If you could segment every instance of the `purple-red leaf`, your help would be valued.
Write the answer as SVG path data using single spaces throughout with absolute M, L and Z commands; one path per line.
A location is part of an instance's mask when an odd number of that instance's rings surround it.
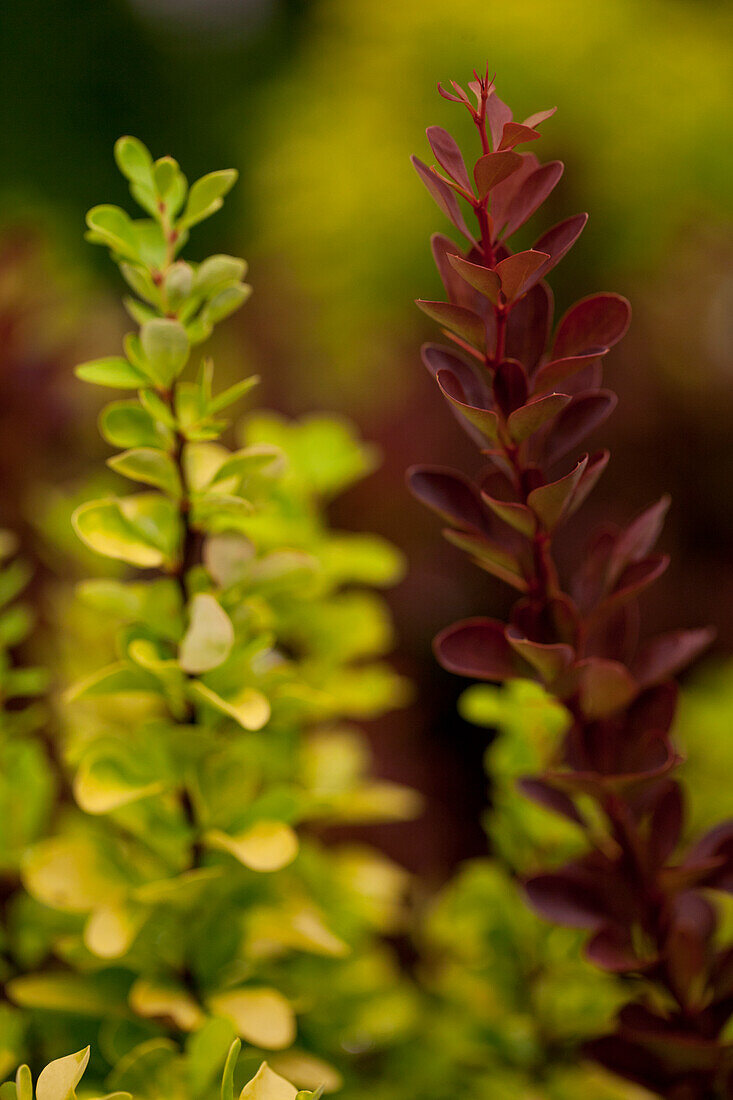
M 508 431 L 514 442 L 521 443 L 554 417 L 561 413 L 572 399 L 568 396 L 563 394 L 550 394 L 533 401 L 512 413 L 507 422 Z
M 569 357 L 560 359 L 555 359 L 541 366 L 534 377 L 534 394 L 538 395 L 555 389 L 565 381 L 577 374 L 588 366 L 598 361 L 605 353 L 605 349 L 603 352 Z
M 492 209 L 492 215 L 495 219 L 495 227 L 501 237 L 508 238 L 526 223 L 552 192 L 563 174 L 564 166 L 561 161 L 553 161 L 534 169 L 524 180 L 506 206 L 504 225 L 499 225 L 499 214 Z
M 538 283 L 514 305 L 509 314 L 506 329 L 506 342 L 505 353 L 507 357 L 519 360 L 531 374 L 546 348 L 553 310 L 553 302 L 551 290 L 546 283 Z
M 518 170 L 522 164 L 522 159 L 520 155 L 508 150 L 486 154 L 479 159 L 474 168 L 474 175 L 480 199 L 484 199 L 494 188 Z
M 580 236 L 588 219 L 588 215 L 584 213 L 569 218 L 555 226 L 545 233 L 533 246 L 534 250 L 547 253 L 550 257 L 534 276 L 534 281 L 544 278 L 560 261 L 567 253 Z
M 437 375 L 437 381 L 442 393 L 454 408 L 460 413 L 486 437 L 491 442 L 495 442 L 498 436 L 498 417 L 494 411 L 481 407 L 469 405 L 466 401 L 464 392 L 457 377 L 449 371 L 440 370 Z
M 575 491 L 565 510 L 565 517 L 572 515 L 582 504 L 594 487 L 608 464 L 611 453 L 607 450 L 602 450 L 591 456 Z
M 545 919 L 564 926 L 583 929 L 597 929 L 606 921 L 606 911 L 602 897 L 587 883 L 581 882 L 566 872 L 533 876 L 525 885 L 525 891 L 534 910 Z
M 416 170 L 439 207 L 452 223 L 471 243 L 475 243 L 473 236 L 468 229 L 457 199 L 450 187 L 443 181 L 426 165 L 419 158 L 412 156 L 412 162 Z
M 617 397 L 612 391 L 600 390 L 584 392 L 573 396 L 566 408 L 562 411 L 545 442 L 545 460 L 548 466 L 552 465 L 572 450 L 608 417 L 617 403 Z
M 467 402 L 472 405 L 485 406 L 489 399 L 489 388 L 483 378 L 463 359 L 451 349 L 437 344 L 425 343 L 421 349 L 421 356 L 426 367 L 433 377 L 437 379 L 438 372 L 442 370 L 448 370 L 456 376 L 465 395 Z
M 452 255 L 447 257 L 451 266 L 461 277 L 467 283 L 486 297 L 496 306 L 499 301 L 499 293 L 501 289 L 501 281 L 499 275 L 492 269 L 479 265 L 471 263 L 458 255 Z
M 474 562 L 491 574 L 521 592 L 527 591 L 527 584 L 518 561 L 514 554 L 498 543 L 485 537 L 446 528 L 443 533 L 447 541 L 470 554 Z
M 493 145 L 495 149 L 499 146 L 503 131 L 504 126 L 511 121 L 513 116 L 510 108 L 497 96 L 493 91 L 486 102 L 486 118 L 488 123 Z
M 545 529 L 551 533 L 569 509 L 575 493 L 588 464 L 588 455 L 582 458 L 571 472 L 559 480 L 537 488 L 530 493 L 527 499 L 528 504 Z
M 573 801 L 566 793 L 541 780 L 532 778 L 521 778 L 517 785 L 524 795 L 539 805 L 556 813 L 574 823 L 582 826 L 584 822 Z
M 436 159 L 452 179 L 468 192 L 472 192 L 471 186 L 461 151 L 452 136 L 443 128 L 436 126 L 431 126 L 426 131 L 429 142 Z
M 656 637 L 646 642 L 640 649 L 634 661 L 633 668 L 634 675 L 642 686 L 649 686 L 673 676 L 690 663 L 711 644 L 715 636 L 715 629 L 707 628 L 692 630 L 677 630 Z
M 479 349 L 484 350 L 486 341 L 486 330 L 483 320 L 477 314 L 463 306 L 448 302 L 417 300 L 416 303 L 421 310 L 434 320 L 460 337 Z
M 547 685 L 553 683 L 561 673 L 569 667 L 575 658 L 575 652 L 571 646 L 561 643 L 545 644 L 531 641 L 521 636 L 516 628 L 508 627 L 506 633 L 507 639 L 513 649 L 523 657 L 525 661 L 537 671 Z
M 471 481 L 459 472 L 436 467 L 426 467 L 416 466 L 408 470 L 407 478 L 409 487 L 414 496 L 444 519 L 461 528 L 489 533 L 489 526 L 486 513 L 477 488 Z
M 497 150 L 513 149 L 517 145 L 538 139 L 541 135 L 536 130 L 529 126 L 519 123 L 513 122 L 509 122 L 504 125 L 501 140 Z
M 457 623 L 443 630 L 435 639 L 433 645 L 436 658 L 444 669 L 463 676 L 492 681 L 503 681 L 516 675 L 516 658 L 505 637 L 503 623 L 486 618 L 476 618 Z
M 581 708 L 588 719 L 594 720 L 607 717 L 628 705 L 637 693 L 638 686 L 626 667 L 622 663 L 598 658 L 589 658 L 578 665 Z
M 492 389 L 495 404 L 505 417 L 527 402 L 529 392 L 528 381 L 525 370 L 517 360 L 511 359 L 505 359 L 495 368 Z
M 666 515 L 671 502 L 670 497 L 665 494 L 658 502 L 644 510 L 618 537 L 610 558 L 608 572 L 608 584 L 612 588 L 626 566 L 643 558 L 653 549 L 661 533 Z
M 558 359 L 582 355 L 614 346 L 626 333 L 630 322 L 631 308 L 627 299 L 618 294 L 602 293 L 585 298 L 570 308 L 559 323 L 552 350 L 553 358 Z
M 486 491 L 482 491 L 481 496 L 484 501 L 498 517 L 507 524 L 527 537 L 532 537 L 536 529 L 536 521 L 532 512 L 523 504 L 517 502 L 505 501 L 489 495 Z
M 527 250 L 507 257 L 496 265 L 496 272 L 500 277 L 502 290 L 508 302 L 513 302 L 529 289 L 536 273 L 550 258 L 547 252 Z
M 524 120 L 523 125 L 531 128 L 535 128 L 552 116 L 556 113 L 557 107 L 552 108 L 534 113 Z

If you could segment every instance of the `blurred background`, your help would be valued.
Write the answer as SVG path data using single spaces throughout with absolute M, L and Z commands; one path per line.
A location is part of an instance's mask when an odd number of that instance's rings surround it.
M 429 644 L 437 629 L 465 614 L 500 614 L 507 596 L 440 539 L 438 525 L 405 493 L 404 469 L 413 462 L 455 464 L 472 473 L 476 458 L 419 363 L 419 343 L 434 336 L 431 324 L 412 306 L 413 298 L 441 296 L 428 245 L 430 232 L 447 228 L 409 166 L 409 153 L 428 154 L 424 128 L 439 123 L 470 143 L 464 112 L 436 95 L 436 80 L 464 82 L 487 61 L 517 118 L 556 104 L 559 113 L 545 126 L 540 157 L 564 159 L 567 173 L 526 240 L 579 209 L 591 212 L 588 229 L 553 277 L 558 315 L 578 296 L 614 289 L 633 299 L 631 333 L 606 361 L 607 381 L 620 394 L 620 408 L 592 443 L 612 446 L 613 462 L 570 535 L 569 555 L 601 517 L 621 522 L 668 489 L 675 500 L 662 548 L 674 555 L 671 570 L 645 601 L 648 629 L 716 623 L 719 642 L 688 709 L 718 741 L 727 737 L 719 714 L 733 715 L 733 672 L 723 663 L 733 647 L 733 437 L 731 133 L 732 12 L 722 0 L 519 0 L 503 5 L 450 0 L 4 0 L 0 17 L 0 478 L 0 525 L 16 528 L 43 575 L 64 572 L 63 559 L 45 546 L 38 519 L 49 498 L 85 483 L 107 453 L 95 430 L 95 395 L 72 377 L 75 362 L 115 352 L 127 327 L 113 268 L 102 251 L 83 243 L 84 212 L 99 201 L 131 205 L 112 158 L 112 143 L 124 132 L 139 136 L 156 156 L 173 154 L 191 179 L 217 167 L 238 167 L 241 181 L 223 211 L 192 236 L 191 259 L 222 250 L 249 258 L 255 296 L 227 326 L 213 352 L 224 379 L 256 371 L 263 376 L 258 401 L 289 415 L 326 409 L 348 415 L 383 452 L 381 469 L 335 506 L 334 524 L 383 533 L 406 553 L 410 572 L 391 597 L 399 636 L 396 664 L 416 682 L 418 702 L 371 729 L 382 775 L 415 785 L 428 795 L 428 813 L 416 824 L 391 826 L 378 836 L 385 849 L 431 881 L 444 879 L 458 860 L 486 849 L 479 818 L 487 798 L 481 762 L 486 734 L 460 722 L 454 710 L 461 683 L 436 669 Z M 725 698 L 723 711 L 705 700 Z

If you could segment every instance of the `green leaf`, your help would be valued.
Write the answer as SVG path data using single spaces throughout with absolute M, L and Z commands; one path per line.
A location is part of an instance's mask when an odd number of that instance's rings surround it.
M 126 451 L 107 460 L 107 464 L 117 472 L 133 480 L 151 485 L 176 497 L 181 497 L 182 487 L 178 469 L 170 456 L 156 449 L 143 447 Z
M 115 160 L 120 170 L 129 180 L 149 187 L 152 183 L 152 174 L 153 160 L 151 154 L 142 142 L 131 136 L 123 136 L 115 143 L 114 152 Z
M 119 266 L 122 275 L 132 290 L 140 297 L 159 310 L 161 303 L 161 293 L 146 268 L 138 265 L 122 262 Z
M 160 686 L 155 677 L 139 666 L 126 662 L 118 662 L 98 670 L 72 686 L 67 693 L 66 699 L 69 703 L 78 699 L 122 693 L 145 693 L 159 694 Z
M 182 261 L 178 261 L 171 266 L 165 276 L 164 287 L 169 310 L 175 310 L 191 293 L 193 285 L 194 273 L 190 265 Z
M 168 389 L 186 365 L 190 350 L 188 338 L 184 327 L 177 321 L 166 319 L 154 319 L 143 324 L 140 335 L 142 348 L 151 369 L 151 374 L 162 387 Z
M 208 324 L 216 324 L 240 308 L 250 297 L 252 288 L 247 284 L 236 284 L 219 290 L 205 306 L 203 312 L 203 321 Z
M 147 540 L 123 514 L 118 500 L 111 498 L 81 505 L 73 514 L 72 524 L 78 536 L 85 544 L 98 553 L 144 568 L 154 568 L 163 565 L 164 556 L 160 549 Z
M 102 243 L 124 258 L 139 260 L 138 242 L 132 221 L 125 211 L 113 205 L 99 205 L 89 211 L 86 218 L 90 231 L 87 238 L 93 243 Z
M 159 450 L 166 450 L 172 442 L 172 437 L 169 431 L 155 420 L 149 411 L 134 401 L 120 401 L 111 403 L 102 410 L 99 423 L 100 431 L 104 439 L 113 446 L 127 448 L 147 447 Z
M 77 365 L 75 369 L 75 375 L 80 379 L 89 383 L 121 389 L 138 389 L 147 385 L 148 379 L 123 357 L 106 357 Z
M 275 477 L 282 473 L 286 464 L 286 459 L 283 452 L 279 447 L 263 444 L 258 444 L 238 451 L 231 454 L 224 460 L 210 480 L 209 485 L 218 485 L 230 478 L 235 478 L 239 481 L 257 474 L 269 477 Z
M 208 407 L 208 413 L 213 415 L 227 407 L 245 395 L 260 382 L 259 376 L 255 375 L 248 378 L 244 379 L 223 391 L 218 395 L 210 400 Z
M 18 1100 L 33 1100 L 33 1086 L 30 1068 L 26 1065 L 19 1067 L 16 1076 L 16 1084 Z
M 208 258 L 201 263 L 196 272 L 194 282 L 194 288 L 197 293 L 207 296 L 223 284 L 238 283 L 244 279 L 247 271 L 247 263 L 242 259 L 222 254 L 218 254 Z
M 163 200 L 174 185 L 177 176 L 180 171 L 178 163 L 175 159 L 169 156 L 165 156 L 157 160 L 154 165 L 153 172 L 154 183 L 158 194 Z
M 230 169 L 210 173 L 198 180 L 191 186 L 186 207 L 180 224 L 189 227 L 212 215 L 223 205 L 223 197 L 231 188 L 237 180 L 238 174 L 236 170 Z
M 214 596 L 200 593 L 194 596 L 190 605 L 190 623 L 179 649 L 179 664 L 184 671 L 194 674 L 203 673 L 219 666 L 227 659 L 234 643 L 234 630 L 231 620 Z
M 228 1052 L 223 1072 L 220 1096 L 222 1100 L 234 1100 L 234 1073 L 241 1048 L 241 1040 L 237 1038 L 232 1043 Z
M 244 687 L 232 698 L 224 699 L 201 681 L 193 680 L 188 685 L 189 694 L 195 702 L 204 703 L 237 722 L 245 730 L 258 730 L 264 727 L 269 720 L 271 712 L 270 704 L 265 696 L 254 687 Z

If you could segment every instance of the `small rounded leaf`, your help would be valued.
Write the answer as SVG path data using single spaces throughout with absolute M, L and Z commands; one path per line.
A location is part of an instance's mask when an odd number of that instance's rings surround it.
M 73 1095 L 75 1089 L 82 1077 L 89 1061 L 90 1053 L 90 1047 L 79 1052 L 51 1062 L 40 1074 L 36 1084 L 36 1100 L 66 1100 Z
M 151 374 L 161 386 L 168 388 L 185 367 L 190 351 L 189 341 L 184 328 L 178 321 L 162 318 L 157 318 L 142 324 L 140 336 L 142 349 L 149 365 Z
M 263 987 L 249 987 L 215 994 L 209 1001 L 209 1007 L 213 1013 L 231 1020 L 241 1038 L 256 1046 L 268 1049 L 283 1049 L 291 1045 L 296 1036 L 296 1024 L 293 1009 L 285 997 L 275 989 Z
M 218 667 L 227 659 L 234 643 L 234 629 L 230 618 L 215 598 L 211 594 L 199 593 L 192 598 L 190 609 L 190 620 L 188 629 L 182 640 L 179 651 L 179 664 L 184 671 L 194 674 L 202 673 Z

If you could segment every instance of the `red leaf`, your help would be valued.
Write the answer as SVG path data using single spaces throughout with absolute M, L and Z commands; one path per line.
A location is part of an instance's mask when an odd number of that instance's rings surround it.
M 501 289 L 501 281 L 499 275 L 492 269 L 469 262 L 458 255 L 448 256 L 449 263 L 465 282 L 477 290 L 487 298 L 496 306 L 499 301 L 499 293 Z
M 502 290 L 508 302 L 512 302 L 528 290 L 536 273 L 549 259 L 549 253 L 533 250 L 527 250 L 507 257 L 497 264 L 495 269 L 501 280 Z
M 523 121 L 523 125 L 534 129 L 544 121 L 551 117 L 557 112 L 557 106 L 549 109 L 537 112 L 533 114 Z
M 552 874 L 544 874 L 533 877 L 525 885 L 525 891 L 532 907 L 542 918 L 567 927 L 586 929 L 596 929 L 605 922 L 606 916 L 603 900 L 590 885 L 580 882 L 565 871 Z
M 473 425 L 479 429 L 489 442 L 495 442 L 498 436 L 498 418 L 496 413 L 488 409 L 468 404 L 465 400 L 465 394 L 457 377 L 449 371 L 440 370 L 437 376 L 437 381 L 442 393 L 454 408 L 460 413 Z
M 537 488 L 528 495 L 527 502 L 546 530 L 550 533 L 555 528 L 567 511 L 588 464 L 588 455 L 582 458 L 571 472 L 557 481 Z
M 545 459 L 548 466 L 552 465 L 572 450 L 608 417 L 617 403 L 617 397 L 612 391 L 601 390 L 584 392 L 573 396 L 566 408 L 562 411 L 545 442 Z
M 505 417 L 509 416 L 512 412 L 526 403 L 528 396 L 528 381 L 523 366 L 516 360 L 509 359 L 501 361 L 495 369 L 492 390 L 495 403 Z
M 416 170 L 439 207 L 452 223 L 472 244 L 476 242 L 467 227 L 457 199 L 450 187 L 445 183 L 418 158 L 413 156 L 411 160 Z
M 576 824 L 583 825 L 584 821 L 572 800 L 568 795 L 542 780 L 530 778 L 521 778 L 517 785 L 524 795 L 539 805 L 554 812 Z
M 516 122 L 506 122 L 503 128 L 501 141 L 498 147 L 499 150 L 512 149 L 517 145 L 538 139 L 541 135 L 537 131 L 530 127 Z
M 665 555 L 657 555 L 631 564 L 624 571 L 618 581 L 615 589 L 603 602 L 601 606 L 602 611 L 607 614 L 610 608 L 616 608 L 627 602 L 632 598 L 637 597 L 666 571 L 669 564 L 669 557 Z
M 580 698 L 581 706 L 586 717 L 593 720 L 607 717 L 628 705 L 637 693 L 638 688 L 627 668 L 619 662 L 605 660 L 601 658 L 589 658 L 578 664 L 580 679 Z
M 630 324 L 631 308 L 627 299 L 618 294 L 604 293 L 585 298 L 570 308 L 559 323 L 552 351 L 553 358 L 566 358 L 613 347 L 625 334 Z
M 554 417 L 561 413 L 571 400 L 567 395 L 559 394 L 550 394 L 534 400 L 513 412 L 508 419 L 507 426 L 512 439 L 517 443 L 521 443 Z
M 506 331 L 506 357 L 518 359 L 530 374 L 538 363 L 546 347 L 553 310 L 552 290 L 544 283 L 537 284 L 514 305 L 509 314 Z
M 486 116 L 494 148 L 499 146 L 504 126 L 511 121 L 513 116 L 510 108 L 497 96 L 493 91 L 486 102 Z
M 648 848 L 651 867 L 655 871 L 666 863 L 679 842 L 683 826 L 684 809 L 681 789 L 677 783 L 668 781 L 655 805 L 650 819 Z
M 452 94 L 446 91 L 439 82 L 437 86 L 439 93 L 443 98 L 457 103 L 470 104 L 468 97 L 463 89 L 453 81 L 450 82 L 459 95 Z
M 435 379 L 440 370 L 448 370 L 456 376 L 469 404 L 483 407 L 489 403 L 489 388 L 483 378 L 466 362 L 450 349 L 437 344 L 425 343 L 421 349 L 421 354 L 424 364 Z
M 407 475 L 409 488 L 415 497 L 442 517 L 457 526 L 465 529 L 481 531 L 488 534 L 490 530 L 490 524 L 476 486 L 467 478 L 458 472 L 437 467 L 426 467 L 416 466 L 409 469 Z
M 658 636 L 645 643 L 640 649 L 634 661 L 633 672 L 641 686 L 649 686 L 673 676 L 693 660 L 710 645 L 715 636 L 715 630 L 710 628 L 703 628 L 695 630 L 678 630 Z
M 584 213 L 569 218 L 547 231 L 533 246 L 535 250 L 548 253 L 550 258 L 539 270 L 534 277 L 534 281 L 544 278 L 560 261 L 567 253 L 576 241 L 582 232 L 588 219 L 588 215 Z
M 639 959 L 625 930 L 612 926 L 607 926 L 596 933 L 586 945 L 584 953 L 589 960 L 601 969 L 613 973 L 622 973 L 632 971 L 639 971 L 649 968 L 655 961 L 654 957 L 644 960 Z
M 564 382 L 600 359 L 601 355 L 605 355 L 605 351 L 603 352 L 552 360 L 540 367 L 535 376 L 533 390 L 534 394 L 538 395 L 555 389 Z
M 524 659 L 533 668 L 538 672 L 546 684 L 552 684 L 561 673 L 569 667 L 575 658 L 575 653 L 572 647 L 563 643 L 544 644 L 532 641 L 519 635 L 515 628 L 509 627 L 506 632 L 506 637 L 510 644 Z
M 612 588 L 627 566 L 645 557 L 658 541 L 671 500 L 668 495 L 664 495 L 658 502 L 644 510 L 617 539 L 609 563 L 607 584 Z
M 517 558 L 508 550 L 497 542 L 488 538 L 446 528 L 443 533 L 447 541 L 470 554 L 474 563 L 502 581 L 521 592 L 527 591 L 527 584 Z
M 493 235 L 495 239 L 507 222 L 511 206 L 524 183 L 531 174 L 541 166 L 537 157 L 531 152 L 517 153 L 520 159 L 521 164 L 517 171 L 492 190 L 490 209 L 493 225 Z
M 492 215 L 495 219 L 495 226 L 498 236 L 508 238 L 526 223 L 552 192 L 563 174 L 564 166 L 561 161 L 553 161 L 536 168 L 521 184 L 507 206 L 504 225 L 499 225 L 499 218 L 492 205 Z
M 503 623 L 485 618 L 475 618 L 454 624 L 441 632 L 434 640 L 433 647 L 437 659 L 443 668 L 456 674 L 483 680 L 502 681 L 516 676 L 516 658 L 505 637 Z
M 480 199 L 484 199 L 495 187 L 518 170 L 522 164 L 522 159 L 520 155 L 510 151 L 506 150 L 486 154 L 477 161 L 473 171 Z
M 576 490 L 565 511 L 565 517 L 572 515 L 582 504 L 594 487 L 608 464 L 610 453 L 607 449 L 596 453 L 590 458 Z
M 460 277 L 450 261 L 451 256 L 460 255 L 460 248 L 453 240 L 445 235 L 437 233 L 431 236 L 431 248 L 436 266 L 446 291 L 448 299 L 453 303 L 470 309 L 475 312 L 479 312 L 482 304 L 478 294 Z
M 531 537 L 536 529 L 536 520 L 530 509 L 521 503 L 502 500 L 489 495 L 486 491 L 482 491 L 481 496 L 484 501 L 501 520 L 527 537 Z
M 421 310 L 444 327 L 455 333 L 472 345 L 481 350 L 485 350 L 486 338 L 486 330 L 483 320 L 475 313 L 465 307 L 450 303 L 435 301 L 427 301 L 418 299 L 416 303 Z
M 445 170 L 451 178 L 467 191 L 472 193 L 472 189 L 461 152 L 453 137 L 443 128 L 436 126 L 431 126 L 426 131 L 429 142 L 437 161 Z

